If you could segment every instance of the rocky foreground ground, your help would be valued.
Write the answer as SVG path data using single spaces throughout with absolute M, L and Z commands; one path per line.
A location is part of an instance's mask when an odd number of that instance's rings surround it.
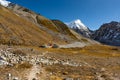
M 120 49 L 115 47 L 102 46 L 98 45 L 90 46 L 82 48 L 54 48 L 40 48 L 36 47 L 14 46 L 6 46 L 1 45 L 0 48 L 0 80 L 120 80 Z

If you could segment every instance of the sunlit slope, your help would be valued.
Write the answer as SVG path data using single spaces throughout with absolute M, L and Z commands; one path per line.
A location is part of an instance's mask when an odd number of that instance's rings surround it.
M 0 43 L 3 44 L 8 44 L 23 45 L 21 44 L 28 45 L 40 45 L 40 44 L 48 42 L 49 40 L 53 40 L 52 39 L 51 35 L 50 35 L 44 31 L 42 31 L 39 27 L 32 23 L 26 20 L 15 14 L 11 11 L 6 8 L 5 8 L 1 6 L 0 7 Z

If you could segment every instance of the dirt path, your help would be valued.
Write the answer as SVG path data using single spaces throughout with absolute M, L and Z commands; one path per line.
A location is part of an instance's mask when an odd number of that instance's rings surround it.
M 33 66 L 28 75 L 27 76 L 28 80 L 31 80 L 36 79 L 37 80 L 38 79 L 37 74 L 38 73 L 40 72 L 40 67 L 37 65 L 33 65 Z
M 40 71 L 44 70 L 41 68 L 43 67 L 38 66 L 40 65 L 34 64 L 30 71 L 29 72 L 28 76 L 27 74 L 27 79 L 29 80 L 33 80 L 34 79 L 38 80 L 38 78 L 37 74 L 41 72 Z M 41 56 L 41 57 L 45 55 L 45 54 L 49 52 L 48 51 L 44 52 Z
M 72 48 L 79 47 L 83 47 L 89 44 L 86 43 L 76 42 L 73 43 L 64 45 L 60 45 L 60 48 Z

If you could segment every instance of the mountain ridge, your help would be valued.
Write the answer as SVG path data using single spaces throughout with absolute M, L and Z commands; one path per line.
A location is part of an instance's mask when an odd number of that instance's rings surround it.
M 120 22 L 112 21 L 113 22 L 103 24 L 98 30 L 96 30 L 92 36 L 92 38 L 96 40 L 105 44 L 117 46 L 120 46 Z

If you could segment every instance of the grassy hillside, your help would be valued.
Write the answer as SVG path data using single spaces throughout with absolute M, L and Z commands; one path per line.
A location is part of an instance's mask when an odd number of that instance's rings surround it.
M 58 24 L 58 23 L 55 23 L 51 20 L 47 18 L 45 18 L 45 17 L 30 10 L 18 5 L 15 5 L 7 8 L 11 9 L 15 14 L 16 14 L 29 21 L 33 23 L 39 27 L 39 28 L 47 33 L 53 37 L 52 41 L 50 40 L 52 42 L 57 42 L 58 44 L 58 42 L 63 44 L 66 43 L 66 41 L 67 39 L 67 43 L 68 42 L 75 41 L 77 40 L 73 34 L 72 36 L 72 34 L 68 28 L 63 22 L 59 21 L 58 20 L 59 23 L 59 25 L 55 25 Z M 64 30 L 61 28 L 64 27 Z
M 53 42 L 55 43 L 59 43 L 61 44 L 74 42 L 78 41 L 82 42 L 95 43 L 95 41 L 88 39 L 80 35 L 74 31 L 68 28 L 69 27 L 65 25 L 62 21 L 56 20 L 51 20 L 47 18 L 46 18 L 43 16 L 32 11 L 28 9 L 18 5 L 15 5 L 8 8 L 10 9 L 15 13 L 25 19 L 33 23 L 38 26 L 41 30 L 52 36 L 52 40 L 48 40 L 53 43 Z
M 39 27 L 32 23 L 24 19 L 17 15 L 16 15 L 11 11 L 6 8 L 5 8 L 1 6 L 0 7 L 0 43 L 3 44 L 8 44 L 23 45 L 21 44 L 28 45 L 40 45 L 40 44 L 48 42 L 49 40 L 53 40 L 52 39 L 51 35 L 50 35 L 44 31 L 42 31 Z
M 63 21 L 56 20 L 52 20 L 53 23 L 57 26 L 57 30 L 61 33 L 69 36 L 72 38 L 77 39 L 75 35 L 73 35 L 67 25 L 62 22 Z

